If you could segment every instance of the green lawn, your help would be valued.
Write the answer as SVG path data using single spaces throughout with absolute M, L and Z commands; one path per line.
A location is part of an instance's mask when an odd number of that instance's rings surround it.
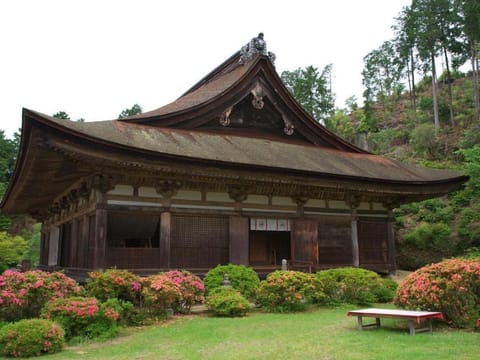
M 120 336 L 111 341 L 100 343 L 92 343 L 69 347 L 59 354 L 42 357 L 42 359 L 113 359 L 117 360 L 148 359 L 340 359 L 394 359 L 398 360 L 423 359 L 480 359 L 480 333 L 471 331 L 453 330 L 436 326 L 433 333 L 422 333 L 412 336 L 408 334 L 406 322 L 383 319 L 381 329 L 357 331 L 357 317 L 347 317 L 346 312 L 352 308 L 335 309 L 317 308 L 305 313 L 285 314 L 268 314 L 256 312 L 244 318 L 216 318 L 205 315 L 195 315 L 180 317 L 161 325 L 142 328 L 131 328 L 122 330 Z

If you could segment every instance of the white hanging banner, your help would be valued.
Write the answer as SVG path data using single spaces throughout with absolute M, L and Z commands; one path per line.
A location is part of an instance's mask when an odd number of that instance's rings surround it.
M 290 231 L 290 223 L 289 219 L 265 218 L 250 218 L 250 230 L 259 231 Z

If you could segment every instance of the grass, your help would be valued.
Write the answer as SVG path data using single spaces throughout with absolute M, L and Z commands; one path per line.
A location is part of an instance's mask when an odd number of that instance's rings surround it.
M 46 360 L 75 359 L 90 359 L 94 360 L 107 359 L 124 360 L 141 359 L 314 359 L 327 360 L 340 359 L 406 359 L 453 359 L 457 360 L 478 359 L 480 334 L 472 331 L 453 330 L 436 326 L 433 333 L 423 333 L 412 336 L 408 334 L 406 322 L 382 319 L 382 328 L 362 331 L 356 329 L 357 317 L 347 317 L 346 312 L 354 307 L 334 309 L 315 308 L 307 312 L 291 314 L 268 314 L 256 312 L 244 318 L 216 318 L 205 315 L 196 315 L 177 317 L 166 323 L 149 327 L 124 329 L 116 340 L 100 343 L 90 343 L 67 347 L 62 353 L 41 357 Z

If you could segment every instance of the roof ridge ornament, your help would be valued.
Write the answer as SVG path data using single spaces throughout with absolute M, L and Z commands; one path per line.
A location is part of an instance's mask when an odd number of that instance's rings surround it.
M 266 42 L 264 39 L 264 35 L 261 31 L 257 37 L 252 38 L 249 43 L 243 46 L 240 51 L 240 55 L 239 64 L 245 64 L 249 62 L 258 54 L 269 57 L 270 61 L 274 64 L 276 57 L 274 53 L 267 51 L 267 47 Z

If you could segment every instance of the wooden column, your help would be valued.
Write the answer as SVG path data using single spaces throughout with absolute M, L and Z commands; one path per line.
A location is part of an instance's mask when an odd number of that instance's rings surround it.
M 100 190 L 96 190 L 96 194 L 97 202 L 96 200 L 95 219 L 95 234 L 93 246 L 93 252 L 92 267 L 95 269 L 104 269 L 106 262 L 106 253 L 107 231 L 107 211 L 106 194 Z
M 48 265 L 49 244 L 49 231 L 50 231 L 49 227 L 42 223 L 41 232 L 40 256 L 40 265 Z
M 70 235 L 69 240 L 70 238 L 69 247 L 70 245 L 69 253 L 69 257 L 67 266 L 70 267 L 78 267 L 78 240 L 79 242 L 78 233 L 78 229 L 79 225 L 77 219 L 74 219 L 71 224 L 70 231 Z
M 233 264 L 249 265 L 249 220 L 247 217 L 237 216 L 231 216 L 229 222 L 229 261 Z
M 358 221 L 357 212 L 356 208 L 352 208 L 351 217 L 351 229 L 352 251 L 352 265 L 355 267 L 359 267 L 360 263 L 359 258 L 359 250 L 358 229 Z
M 387 213 L 387 238 L 388 260 L 388 264 L 392 273 L 396 272 L 396 258 L 395 241 L 393 221 L 394 221 L 392 209 L 389 209 Z
M 161 268 L 170 269 L 170 262 L 171 240 L 171 212 L 162 212 L 160 216 L 160 231 L 159 248 L 160 266 Z

